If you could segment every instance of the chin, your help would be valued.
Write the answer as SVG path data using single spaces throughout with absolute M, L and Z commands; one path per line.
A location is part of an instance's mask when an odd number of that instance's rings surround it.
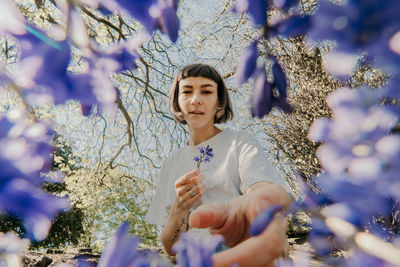
M 187 125 L 193 128 L 203 128 L 209 126 L 210 126 L 210 122 L 194 121 L 190 121 L 188 122 L 187 120 Z M 212 124 L 213 126 L 213 123 Z

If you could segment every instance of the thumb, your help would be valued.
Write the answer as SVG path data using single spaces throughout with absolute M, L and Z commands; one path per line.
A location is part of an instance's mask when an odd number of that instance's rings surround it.
M 205 228 L 218 229 L 222 227 L 225 223 L 228 216 L 228 205 L 224 203 L 209 203 L 202 205 L 192 212 L 189 218 L 189 223 L 191 227 L 198 228 Z

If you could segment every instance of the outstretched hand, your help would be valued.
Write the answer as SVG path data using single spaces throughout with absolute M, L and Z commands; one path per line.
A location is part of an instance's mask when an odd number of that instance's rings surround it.
M 286 236 L 287 226 L 286 218 L 278 213 L 270 224 L 260 235 L 251 237 L 249 235 L 249 230 L 252 223 L 259 212 L 272 205 L 277 204 L 288 207 L 290 201 L 290 197 L 282 187 L 268 183 L 258 183 L 256 189 L 242 196 L 237 197 L 228 203 L 210 203 L 202 205 L 192 212 L 188 223 L 195 228 L 209 228 L 210 233 L 223 235 L 226 241 L 225 245 L 231 248 L 213 255 L 213 260 L 214 266 L 219 267 L 232 266 L 235 262 L 241 267 L 274 266 L 274 260 L 284 255 L 288 256 L 288 244 Z

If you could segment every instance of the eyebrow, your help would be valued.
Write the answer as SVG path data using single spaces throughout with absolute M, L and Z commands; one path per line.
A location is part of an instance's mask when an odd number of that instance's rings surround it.
M 200 87 L 200 88 L 213 87 L 213 85 L 211 84 L 202 84 Z M 191 85 L 184 85 L 183 88 L 187 88 L 191 89 L 194 87 Z

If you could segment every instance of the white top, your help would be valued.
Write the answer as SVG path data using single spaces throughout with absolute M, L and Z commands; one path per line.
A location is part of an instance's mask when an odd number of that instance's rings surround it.
M 195 204 L 194 208 L 203 203 L 218 202 L 227 202 L 240 195 L 244 194 L 248 187 L 257 182 L 266 181 L 281 185 L 288 191 L 289 191 L 284 180 L 278 173 L 266 156 L 262 148 L 253 136 L 243 131 L 235 132 L 229 129 L 226 129 L 213 137 L 196 146 L 187 146 L 175 152 L 165 160 L 159 176 L 159 183 L 146 217 L 147 222 L 164 226 L 168 218 L 169 209 L 175 198 L 175 192 L 174 185 L 175 181 L 186 173 L 193 170 L 197 167 L 197 162 L 194 161 L 194 157 L 200 155 L 199 148 L 209 145 L 213 150 L 214 156 L 209 163 L 201 162 L 200 171 L 205 177 L 204 183 L 206 187 L 205 191 L 201 199 Z

